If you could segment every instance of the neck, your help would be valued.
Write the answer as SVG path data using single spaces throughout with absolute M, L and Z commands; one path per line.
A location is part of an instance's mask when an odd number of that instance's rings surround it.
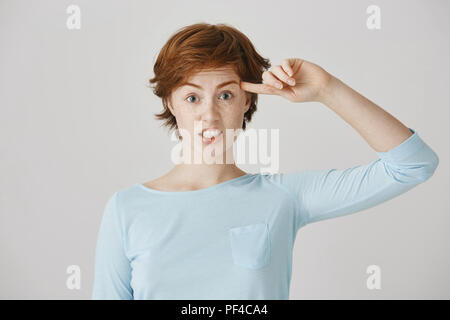
M 209 165 L 205 164 L 177 164 L 169 173 L 178 180 L 190 185 L 201 187 L 206 187 L 220 183 L 246 174 L 247 173 L 240 169 L 233 163 L 231 164 L 213 164 Z

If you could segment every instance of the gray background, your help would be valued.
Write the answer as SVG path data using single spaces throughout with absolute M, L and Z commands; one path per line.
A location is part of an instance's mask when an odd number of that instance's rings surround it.
M 299 231 L 294 250 L 291 299 L 377 299 L 450 298 L 449 213 L 449 136 L 447 128 L 450 117 L 449 78 L 449 1 L 108 1 L 1 1 L 0 6 L 0 211 L 0 299 L 90 299 L 92 286 L 95 245 L 99 224 L 107 198 L 117 190 L 158 177 L 171 168 L 170 151 L 175 142 L 152 116 L 162 108 L 160 100 L 146 87 L 158 52 L 169 36 L 179 28 L 195 22 L 228 23 L 245 32 L 260 53 L 275 65 L 288 57 L 300 57 L 318 64 L 413 128 L 438 154 L 441 162 L 433 177 L 405 194 L 372 208 L 354 214 L 309 225 Z M 298 169 L 344 168 L 373 161 L 377 155 L 359 134 L 334 113 L 319 103 L 294 104 L 279 96 L 262 96 L 250 128 L 280 128 L 280 172 L 291 172 Z M 66 289 L 66 267 L 73 264 L 80 265 L 82 273 L 80 290 Z M 373 264 L 381 266 L 381 290 L 369 290 L 366 286 L 366 267 Z M 66 7 L 75 3 L 81 7 L 81 30 L 68 30 Z M 373 4 L 381 7 L 381 30 L 368 30 L 366 8 Z M 257 173 L 259 166 L 243 165 L 242 170 Z

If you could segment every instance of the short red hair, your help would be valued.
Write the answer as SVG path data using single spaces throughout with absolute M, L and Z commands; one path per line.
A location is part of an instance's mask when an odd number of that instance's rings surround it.
M 164 109 L 161 113 L 154 115 L 157 120 L 165 120 L 163 125 L 168 126 L 170 130 L 178 128 L 175 118 L 168 107 L 167 103 L 172 91 L 186 81 L 189 76 L 204 69 L 210 69 L 226 67 L 232 67 L 243 82 L 262 83 L 262 73 L 271 67 L 269 59 L 264 58 L 258 54 L 250 40 L 239 30 L 226 24 L 220 24 L 196 23 L 182 28 L 172 35 L 162 48 L 153 67 L 155 77 L 149 80 L 155 96 L 161 97 Z M 251 103 L 249 109 L 244 115 L 242 129 L 246 130 L 246 123 L 250 121 L 257 108 L 258 95 L 251 92 Z

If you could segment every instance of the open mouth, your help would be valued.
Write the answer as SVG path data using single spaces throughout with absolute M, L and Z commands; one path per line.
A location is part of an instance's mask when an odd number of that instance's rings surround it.
M 198 135 L 202 137 L 203 144 L 204 143 L 208 144 L 216 142 L 222 138 L 222 134 L 223 134 L 221 130 L 205 130 L 201 133 Z

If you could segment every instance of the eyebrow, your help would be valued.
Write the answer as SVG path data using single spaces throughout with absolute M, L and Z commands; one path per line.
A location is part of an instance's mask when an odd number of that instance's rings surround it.
M 234 83 L 238 85 L 240 84 L 235 80 L 230 80 L 232 81 L 229 81 L 222 83 L 217 86 L 217 88 L 221 88 L 227 85 Z M 187 85 L 191 86 L 196 87 L 203 90 L 204 89 L 200 86 L 193 83 L 192 83 L 187 82 L 182 84 L 183 86 L 186 85 Z

